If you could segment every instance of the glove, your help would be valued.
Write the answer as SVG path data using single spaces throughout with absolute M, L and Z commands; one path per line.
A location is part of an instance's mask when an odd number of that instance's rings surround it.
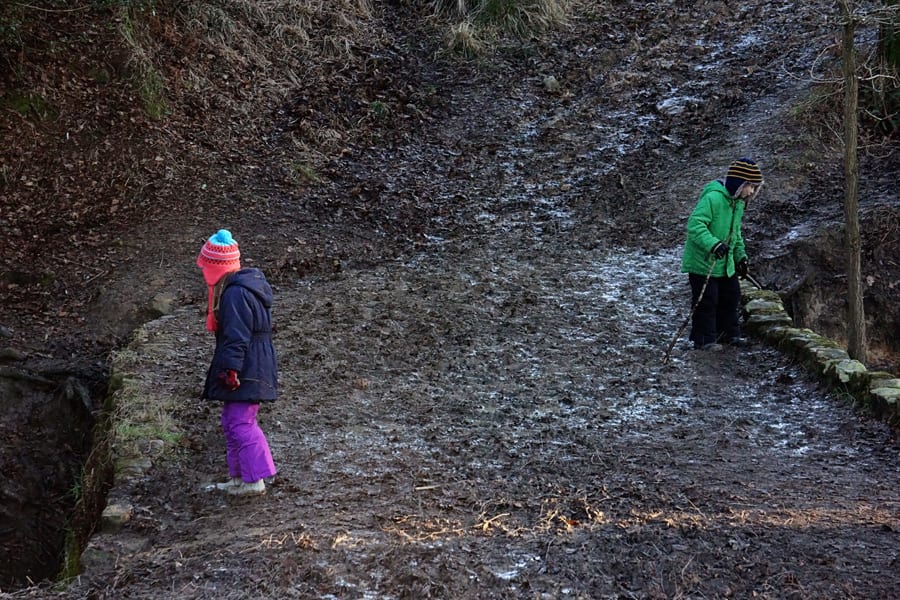
M 736 274 L 741 278 L 746 278 L 749 272 L 749 268 L 748 259 L 745 257 L 739 261 L 736 265 Z
M 218 378 L 226 389 L 230 391 L 234 391 L 238 389 L 241 384 L 239 380 L 237 371 L 233 370 L 229 370 L 218 373 Z
M 721 259 L 725 257 L 727 253 L 729 248 L 726 244 L 722 242 L 718 242 L 711 250 L 711 251 L 717 259 Z

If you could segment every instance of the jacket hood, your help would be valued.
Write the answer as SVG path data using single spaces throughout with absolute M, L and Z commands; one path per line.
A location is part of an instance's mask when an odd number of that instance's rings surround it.
M 237 285 L 244 288 L 257 296 L 263 306 L 268 309 L 272 306 L 274 297 L 272 289 L 261 270 L 254 268 L 244 268 L 231 275 L 227 286 Z
M 721 193 L 726 199 L 731 200 L 733 197 L 728 191 L 723 180 L 718 179 L 708 182 L 702 191 L 702 194 L 705 194 L 711 191 L 717 191 Z

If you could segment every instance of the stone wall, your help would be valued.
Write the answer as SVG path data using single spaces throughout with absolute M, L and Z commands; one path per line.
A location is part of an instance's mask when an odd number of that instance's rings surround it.
M 742 281 L 743 306 L 746 333 L 762 339 L 792 357 L 834 389 L 847 394 L 893 426 L 900 426 L 900 410 L 898 404 L 900 397 L 900 378 L 893 374 L 880 371 L 869 371 L 865 365 L 853 359 L 837 343 L 810 330 L 795 327 L 791 318 L 787 313 L 778 294 L 773 291 L 758 289 Z

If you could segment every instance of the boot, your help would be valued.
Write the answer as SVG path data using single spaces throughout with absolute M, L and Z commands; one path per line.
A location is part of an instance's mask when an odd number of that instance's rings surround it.
M 254 482 L 248 483 L 240 480 L 240 483 L 227 488 L 226 492 L 231 495 L 245 496 L 254 495 L 260 495 L 265 494 L 266 490 L 264 480 L 260 479 Z
M 738 336 L 730 338 L 726 342 L 726 344 L 736 347 L 748 347 L 751 343 L 749 339 L 743 336 Z
M 233 487 L 240 486 L 243 482 L 240 477 L 231 477 L 228 481 L 221 483 L 215 483 L 215 489 L 222 491 L 227 491 Z

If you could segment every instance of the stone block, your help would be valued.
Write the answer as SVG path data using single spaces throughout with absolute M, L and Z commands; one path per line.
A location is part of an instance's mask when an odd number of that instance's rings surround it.
M 110 503 L 104 509 L 101 516 L 101 530 L 105 532 L 112 533 L 120 531 L 125 524 L 130 521 L 133 515 L 133 505 L 126 503 Z
M 868 372 L 864 364 L 852 359 L 839 360 L 829 361 L 824 371 L 834 384 L 841 384 L 847 387 L 853 395 L 858 397 L 859 393 L 868 389 Z
M 870 390 L 868 396 L 872 410 L 877 414 L 893 425 L 900 425 L 900 387 L 878 387 Z
M 791 318 L 785 313 L 763 315 L 765 314 L 752 314 L 746 321 L 746 330 L 753 335 L 762 335 L 770 328 L 778 326 L 783 326 L 792 324 Z
M 824 368 L 829 361 L 839 361 L 850 360 L 848 353 L 841 348 L 829 347 L 812 346 L 807 348 L 807 349 L 815 360 L 823 367 L 822 371 L 824 372 Z
M 117 567 L 123 559 L 133 555 L 149 547 L 149 542 L 146 538 L 123 533 L 113 534 L 100 533 L 92 536 L 79 558 L 79 563 L 84 579 L 102 582 L 107 580 L 110 574 L 115 572 Z

